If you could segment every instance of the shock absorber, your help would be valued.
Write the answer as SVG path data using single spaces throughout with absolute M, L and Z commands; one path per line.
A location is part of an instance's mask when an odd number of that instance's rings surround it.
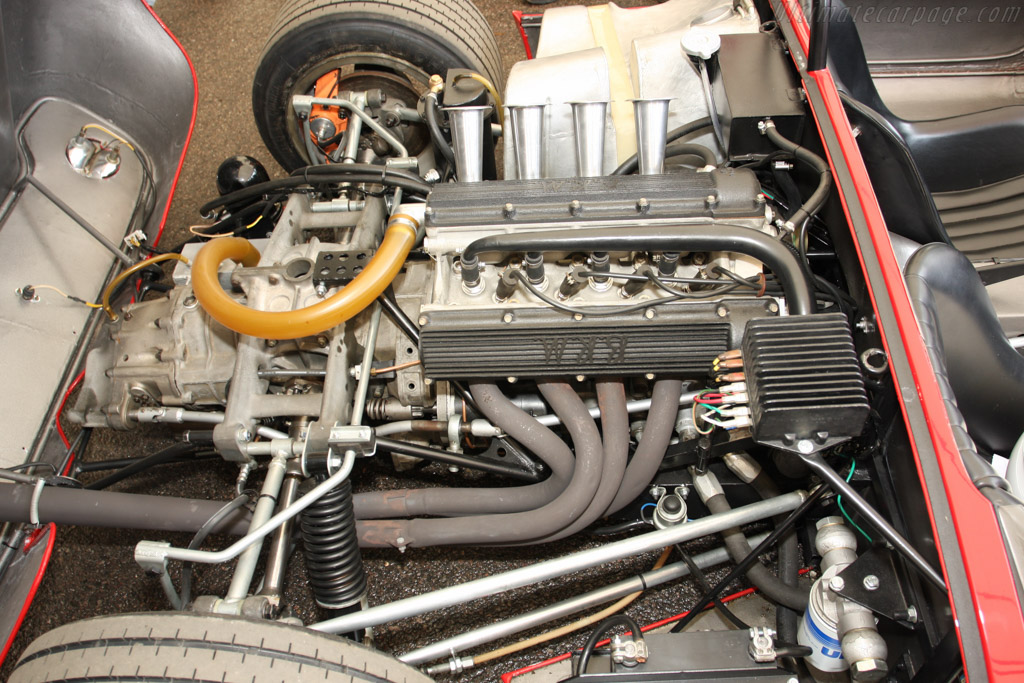
M 347 480 L 301 513 L 300 526 L 309 583 L 317 603 L 326 609 L 339 610 L 358 605 L 366 593 L 366 576 L 357 540 L 351 482 Z M 317 481 L 323 481 L 327 475 L 318 475 Z

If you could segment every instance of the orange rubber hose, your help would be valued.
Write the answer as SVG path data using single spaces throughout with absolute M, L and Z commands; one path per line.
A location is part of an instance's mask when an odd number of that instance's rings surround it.
M 416 240 L 418 220 L 404 214 L 397 214 L 391 217 L 381 245 L 362 271 L 347 285 L 330 297 L 308 307 L 290 311 L 272 312 L 253 309 L 239 303 L 225 292 L 218 279 L 219 265 L 228 258 L 249 268 L 259 263 L 260 254 L 247 239 L 236 237 L 217 238 L 205 244 L 195 257 L 191 272 L 192 286 L 197 300 L 212 318 L 236 332 L 264 339 L 296 339 L 324 332 L 353 317 L 376 299 L 397 276 Z

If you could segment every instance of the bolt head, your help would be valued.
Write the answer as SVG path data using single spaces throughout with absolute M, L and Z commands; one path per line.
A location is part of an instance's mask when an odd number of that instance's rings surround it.
M 875 575 L 868 575 L 863 578 L 863 585 L 866 590 L 873 591 L 877 590 L 880 586 L 880 582 L 879 578 Z
M 724 318 L 728 316 L 728 309 L 724 306 L 720 306 L 716 309 L 716 313 L 720 318 Z
M 504 323 L 509 323 L 513 322 L 514 318 L 514 315 L 510 312 L 508 312 L 503 315 L 502 319 Z
M 649 320 L 654 318 L 656 314 L 654 309 L 650 308 L 649 308 L 645 310 L 644 314 L 644 318 L 648 319 Z
M 646 379 L 652 381 L 655 379 L 656 375 L 653 373 L 646 373 L 645 376 Z
M 850 668 L 851 678 L 855 681 L 877 681 L 882 679 L 888 674 L 888 668 L 886 662 L 880 659 L 863 659 L 852 663 Z
M 418 324 L 421 326 L 425 326 L 428 322 L 428 318 L 425 316 L 420 316 L 418 320 Z
M 577 313 L 573 315 L 573 319 L 577 321 L 582 321 L 584 316 L 580 313 Z
M 836 576 L 831 579 L 829 583 L 829 587 L 832 591 L 837 592 L 844 590 L 845 586 L 845 582 L 843 578 L 839 576 Z
M 577 382 L 582 382 L 586 380 L 585 376 L 581 374 L 575 376 L 575 378 Z
M 779 307 L 777 303 L 775 302 L 770 302 L 767 308 L 769 312 L 774 313 L 778 313 L 779 311 Z
M 814 450 L 814 444 L 810 440 L 806 439 L 802 439 L 797 442 L 796 446 L 798 451 L 803 454 L 811 454 Z
M 507 376 L 507 381 L 511 384 L 515 384 L 518 380 L 518 378 L 514 376 L 509 376 L 508 378 Z

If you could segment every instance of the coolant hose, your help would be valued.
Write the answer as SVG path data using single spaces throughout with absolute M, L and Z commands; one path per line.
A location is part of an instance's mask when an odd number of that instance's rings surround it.
M 818 173 L 819 179 L 818 186 L 811 195 L 789 220 L 802 236 L 804 229 L 804 224 L 814 215 L 818 212 L 828 196 L 832 182 L 831 169 L 826 161 L 810 150 L 791 141 L 780 134 L 772 121 L 768 119 L 765 123 L 764 131 L 766 136 L 776 146 L 808 164 Z
M 193 291 L 199 303 L 214 320 L 239 333 L 263 339 L 296 339 L 324 332 L 351 318 L 368 306 L 388 287 L 400 270 L 415 242 L 419 225 L 417 220 L 405 214 L 395 214 L 389 220 L 387 229 L 379 248 L 360 273 L 347 285 L 330 297 L 310 306 L 296 310 L 272 312 L 255 310 L 239 303 L 224 291 L 218 279 L 218 268 L 224 260 L 230 259 L 247 267 L 254 267 L 260 261 L 260 254 L 247 239 L 235 237 L 218 238 L 206 243 L 196 255 L 191 272 Z
M 746 577 L 770 599 L 784 606 L 802 613 L 807 608 L 808 592 L 787 584 L 773 574 L 759 561 L 755 561 L 746 572 Z M 728 553 L 734 561 L 739 562 L 748 556 L 752 549 L 740 529 L 735 527 L 721 532 Z M 730 511 L 731 507 L 723 494 L 719 493 L 711 496 L 705 502 L 708 509 L 713 515 Z
M 812 315 L 816 309 L 814 292 L 799 257 L 782 243 L 762 232 L 744 227 L 720 223 L 709 225 L 685 225 L 657 227 L 626 231 L 616 228 L 571 229 L 493 235 L 475 240 L 467 246 L 461 257 L 464 280 L 480 268 L 478 255 L 483 253 L 538 252 L 554 251 L 563 253 L 604 251 L 641 252 L 723 251 L 743 253 L 764 263 L 780 280 L 791 314 Z
M 798 586 L 800 562 L 799 542 L 795 531 L 791 531 L 780 539 L 777 553 L 776 572 L 779 579 L 788 586 L 793 587 Z M 798 627 L 799 612 L 780 604 L 776 610 L 776 630 L 780 641 L 788 643 L 796 643 Z M 780 495 L 780 491 L 769 475 L 762 469 L 750 483 L 764 501 Z M 785 516 L 774 518 L 777 524 L 781 523 Z
M 606 515 L 616 512 L 630 503 L 643 492 L 645 488 L 653 479 L 663 459 L 671 438 L 679 408 L 679 400 L 682 390 L 682 381 L 673 379 L 658 380 L 653 387 L 651 404 L 643 434 L 631 461 L 627 467 L 618 491 L 606 510 Z
M 484 544 L 513 544 L 545 538 L 564 528 L 582 515 L 596 494 L 601 479 L 600 460 L 602 451 L 598 449 L 581 449 L 576 460 L 572 480 L 563 492 L 553 501 L 537 509 L 514 513 L 446 518 L 399 520 L 371 520 L 357 522 L 360 547 L 421 547 L 445 545 Z M 565 382 L 539 381 L 538 384 L 565 426 L 580 420 L 583 415 L 592 425 L 593 421 L 585 407 L 571 414 L 564 414 L 563 406 L 573 400 L 582 403 L 575 391 Z M 573 424 L 569 432 L 584 428 L 582 424 Z
M 601 380 L 596 383 L 597 398 L 600 409 L 603 439 L 603 447 L 601 435 L 595 433 L 589 438 L 596 439 L 596 446 L 603 449 L 603 460 L 601 480 L 597 491 L 586 511 L 574 522 L 553 536 L 543 539 L 546 542 L 558 540 L 572 535 L 588 527 L 602 517 L 620 488 L 628 457 L 630 432 L 624 385 L 621 380 Z M 576 451 L 578 458 L 581 446 L 577 445 Z M 580 417 L 579 422 L 585 425 L 585 421 Z M 574 433 L 574 443 L 578 439 Z
M 357 520 L 382 519 L 428 516 L 458 516 L 517 512 L 539 508 L 555 499 L 566 487 L 572 478 L 575 462 L 571 452 L 563 441 L 550 429 L 539 424 L 536 419 L 513 404 L 494 384 L 471 384 L 472 395 L 486 418 L 537 456 L 551 469 L 551 475 L 542 482 L 525 486 L 490 488 L 445 488 L 411 489 L 365 492 L 353 496 Z

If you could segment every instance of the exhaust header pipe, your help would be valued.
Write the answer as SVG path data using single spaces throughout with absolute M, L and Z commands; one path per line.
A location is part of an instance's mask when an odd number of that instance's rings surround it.
M 509 105 L 508 109 L 511 121 L 512 144 L 515 156 L 518 179 L 538 179 L 544 176 L 545 141 L 543 127 L 545 104 L 535 105 Z
M 581 177 L 598 177 L 603 175 L 604 150 L 606 119 L 608 103 L 604 101 L 591 101 L 587 102 L 571 102 L 575 136 L 576 149 L 577 175 Z
M 670 99 L 666 98 L 632 99 L 634 106 L 639 171 L 640 175 L 657 175 L 664 173 L 664 167 L 667 132 L 668 112 Z
M 492 107 L 486 106 L 468 106 L 444 108 L 449 117 L 455 157 L 456 173 L 460 182 L 478 182 L 482 181 L 483 145 L 485 129 L 489 132 L 489 126 L 484 122 Z

